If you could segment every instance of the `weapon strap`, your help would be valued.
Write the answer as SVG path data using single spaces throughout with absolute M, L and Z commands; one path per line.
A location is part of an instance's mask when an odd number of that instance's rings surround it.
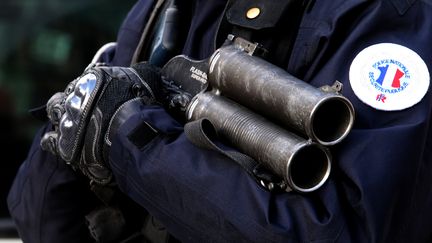
M 131 66 L 144 60 L 161 67 L 165 64 L 166 61 L 175 55 L 179 54 L 186 39 L 191 16 L 190 14 L 194 7 L 193 2 L 172 0 L 155 0 L 155 3 L 148 19 L 142 31 L 140 39 L 131 60 Z M 154 42 L 159 39 L 164 43 Z
M 208 119 L 200 119 L 198 120 L 187 123 L 184 128 L 185 134 L 190 141 L 197 146 L 203 148 L 213 150 L 222 154 L 231 159 L 241 166 L 259 185 L 270 191 L 281 191 L 285 190 L 286 186 L 282 179 L 279 178 L 270 172 L 259 163 L 250 157 L 242 153 L 231 150 L 227 150 L 218 145 L 213 141 L 216 141 L 216 133 L 214 127 Z
M 157 22 L 157 18 L 160 14 L 161 9 L 163 5 L 165 2 L 165 0 L 157 0 L 157 1 L 149 18 L 143 30 L 140 40 L 131 60 L 131 65 L 137 63 L 143 50 L 145 47 L 146 43 L 150 43 L 151 34 L 150 34 L 153 29 L 156 22 Z

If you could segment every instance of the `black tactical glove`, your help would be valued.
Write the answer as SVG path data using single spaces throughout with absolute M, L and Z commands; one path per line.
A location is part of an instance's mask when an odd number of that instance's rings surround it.
M 75 168 L 79 169 L 88 177 L 95 182 L 101 184 L 106 184 L 110 182 L 112 177 L 107 161 L 112 138 L 123 121 L 134 112 L 138 111 L 141 106 L 153 103 L 158 101 L 161 82 L 158 70 L 146 63 L 140 63 L 131 68 L 98 66 L 89 67 L 81 76 L 70 83 L 64 92 L 57 93 L 47 102 L 47 110 L 48 116 L 54 127 L 53 131 L 46 133 L 41 140 L 41 147 L 60 157 Z

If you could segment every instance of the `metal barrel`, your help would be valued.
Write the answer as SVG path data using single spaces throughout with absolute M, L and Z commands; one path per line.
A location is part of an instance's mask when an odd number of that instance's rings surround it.
M 304 139 L 270 122 L 263 117 L 258 115 L 226 98 L 214 94 L 209 92 L 196 95 L 188 108 L 187 113 L 189 120 L 197 120 L 203 118 L 208 119 L 213 125 L 217 133 L 222 139 L 226 140 L 242 152 L 248 155 L 269 169 L 274 173 L 284 179 L 290 189 L 301 192 L 309 192 L 318 189 L 327 179 L 330 173 L 331 165 L 331 157 L 329 151 L 324 147 L 319 144 Z
M 282 126 L 292 129 L 324 145 L 332 145 L 341 141 L 351 130 L 354 120 L 354 108 L 349 100 L 336 92 L 326 92 L 292 76 L 284 70 L 260 58 L 252 56 L 232 45 L 219 48 L 213 55 L 210 60 L 209 81 L 211 86 L 225 96 L 240 104 L 252 109 L 265 116 L 279 121 Z

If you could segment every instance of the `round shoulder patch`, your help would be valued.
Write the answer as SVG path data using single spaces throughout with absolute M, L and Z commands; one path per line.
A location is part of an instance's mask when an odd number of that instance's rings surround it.
M 402 110 L 411 107 L 421 101 L 428 90 L 430 79 L 428 68 L 425 63 L 417 53 L 406 47 L 397 44 L 389 43 L 380 43 L 368 47 L 361 51 L 354 59 L 350 67 L 349 74 L 350 83 L 353 90 L 356 95 L 361 101 L 375 109 L 389 111 Z

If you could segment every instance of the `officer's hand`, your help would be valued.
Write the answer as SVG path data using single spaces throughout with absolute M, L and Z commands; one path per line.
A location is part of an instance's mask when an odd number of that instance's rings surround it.
M 122 122 L 135 111 L 139 110 L 141 106 L 156 102 L 158 98 L 160 80 L 159 71 L 147 64 L 142 63 L 130 68 L 94 66 L 87 69 L 82 75 L 67 86 L 64 92 L 57 93 L 47 102 L 47 110 L 48 116 L 54 127 L 53 131 L 46 133 L 41 141 L 42 148 L 60 157 L 75 168 L 79 168 L 84 174 L 94 181 L 101 184 L 109 183 L 112 176 L 106 161 L 111 143 L 111 139 Z

